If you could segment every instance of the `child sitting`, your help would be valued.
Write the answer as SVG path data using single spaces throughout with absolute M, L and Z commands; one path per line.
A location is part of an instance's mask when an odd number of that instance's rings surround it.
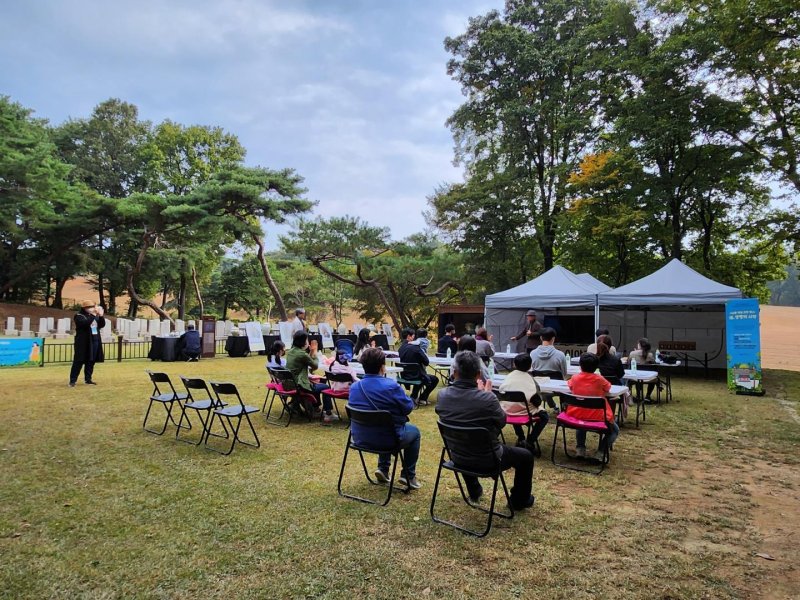
M 275 341 L 271 347 L 267 355 L 267 362 L 266 367 L 267 369 L 282 368 L 286 368 L 286 360 L 281 358 L 286 354 L 284 342 L 279 341 Z
M 572 394 L 579 397 L 605 397 L 611 388 L 611 384 L 600 373 L 595 373 L 599 366 L 599 360 L 596 355 L 587 352 L 581 355 L 580 360 L 581 372 L 570 379 L 567 383 Z M 606 447 L 610 447 L 619 434 L 619 428 L 614 418 L 614 411 L 605 399 L 605 409 L 591 409 L 569 405 L 567 409 L 567 415 L 586 421 L 606 421 L 610 423 L 611 431 L 602 437 L 594 459 L 603 460 Z M 586 457 L 586 430 L 576 430 L 577 457 Z
M 518 440 L 517 447 L 526 447 L 532 451 L 535 447 L 535 442 L 548 422 L 549 418 L 546 411 L 541 408 L 542 402 L 538 385 L 529 372 L 532 364 L 532 359 L 528 354 L 522 353 L 514 357 L 514 370 L 508 374 L 499 389 L 501 394 L 508 392 L 522 392 L 526 398 L 533 406 L 532 415 L 539 418 L 534 424 L 526 441 L 523 427 L 517 424 L 513 425 Z M 525 403 L 501 401 L 501 406 L 508 416 L 528 415 L 528 409 Z
M 330 388 L 335 391 L 340 391 L 349 390 L 351 383 L 358 381 L 357 374 L 354 368 L 350 366 L 347 357 L 348 352 L 343 349 L 337 349 L 335 360 L 330 365 L 330 373 L 335 374 L 348 374 L 352 377 L 350 382 L 342 381 L 330 381 Z
M 430 346 L 430 341 L 427 337 L 428 333 L 427 329 L 421 328 L 416 330 L 416 338 L 412 343 L 420 346 L 420 347 L 426 355 Z

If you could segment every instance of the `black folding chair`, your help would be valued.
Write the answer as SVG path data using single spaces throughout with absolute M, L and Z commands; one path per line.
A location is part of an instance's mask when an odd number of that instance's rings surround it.
M 560 394 L 562 411 L 556 419 L 556 425 L 553 446 L 551 454 L 551 460 L 553 464 L 560 467 L 599 475 L 610 460 L 610 450 L 609 445 L 605 443 L 604 456 L 600 463 L 600 468 L 596 471 L 578 466 L 572 463 L 558 463 L 555 458 L 555 454 L 559 430 L 562 431 L 564 454 L 571 459 L 578 459 L 577 455 L 570 455 L 567 449 L 566 434 L 566 429 L 582 430 L 588 433 L 597 433 L 601 438 L 611 432 L 611 424 L 605 417 L 606 398 L 602 397 L 579 397 L 566 394 Z M 603 409 L 603 421 L 584 421 L 568 415 L 566 411 L 569 405 L 589 409 Z
M 503 401 L 520 403 L 526 405 L 526 414 L 514 415 L 506 415 L 506 424 L 510 424 L 513 426 L 525 426 L 527 429 L 526 439 L 530 437 L 533 427 L 539 421 L 539 417 L 535 416 L 533 407 L 527 398 L 524 392 L 518 391 L 507 391 L 499 395 L 499 399 Z M 535 439 L 532 451 L 536 457 L 541 457 L 541 448 L 538 439 Z M 506 443 L 501 429 L 501 438 L 504 444 Z
M 260 442 L 249 415 L 260 411 L 257 407 L 244 404 L 236 387 L 233 383 L 209 382 L 215 395 L 218 407 L 213 409 L 205 437 L 206 448 L 228 456 L 232 451 L 237 441 L 242 444 L 253 447 L 260 447 Z M 227 451 L 219 450 L 208 444 L 209 437 L 216 417 L 226 420 L 232 434 L 231 445 Z M 239 436 L 239 430 L 243 419 L 246 419 L 251 430 L 255 443 L 243 441 Z M 224 402 L 223 396 L 230 398 L 230 403 Z M 236 424 L 232 423 L 236 419 Z M 233 397 L 236 401 L 234 404 Z
M 394 364 L 404 370 L 398 374 L 396 381 L 408 389 L 410 385 L 412 389 L 412 396 L 417 396 L 413 399 L 416 407 L 420 406 L 419 396 L 422 392 L 424 385 L 422 366 L 417 363 L 411 363 L 397 362 Z M 417 388 L 415 395 L 413 387 Z
M 212 410 L 220 407 L 217 402 L 212 396 L 204 380 L 199 378 L 189 378 L 181 376 L 181 380 L 187 391 L 186 401 L 181 404 L 181 418 L 179 422 L 179 427 L 176 432 L 176 440 L 197 445 L 203 443 L 207 435 L 229 439 L 229 433 L 224 422 L 220 421 L 225 431 L 224 435 L 211 433 L 208 427 L 210 423 Z M 195 442 L 190 439 L 181 439 L 179 435 L 182 423 L 185 418 L 191 430 L 191 424 L 186 409 L 195 410 L 202 425 L 201 437 Z
M 171 422 L 179 429 L 182 425 L 175 421 L 172 412 L 175 402 L 182 408 L 182 402 L 187 398 L 187 394 L 183 393 L 178 393 L 175 389 L 167 373 L 147 371 L 154 388 L 149 399 L 149 404 L 143 422 L 143 430 L 157 435 L 161 435 L 165 432 L 169 422 Z M 163 406 L 166 412 L 165 420 L 160 431 L 147 428 L 147 421 L 154 402 Z M 162 392 L 158 384 L 166 384 L 169 388 L 170 392 Z M 190 424 L 184 427 L 190 429 Z
M 269 371 L 274 380 L 278 384 L 273 393 L 265 417 L 267 423 L 288 427 L 293 416 L 305 414 L 309 421 L 313 420 L 313 415 L 311 411 L 311 406 L 316 404 L 316 398 L 309 392 L 298 387 L 297 383 L 290 370 L 282 369 L 270 369 Z M 275 397 L 281 401 L 281 411 L 277 418 L 271 416 Z M 286 423 L 281 423 L 284 415 L 288 417 Z
M 320 392 L 321 396 L 325 397 L 326 396 L 331 399 L 333 408 L 337 416 L 341 418 L 341 414 L 338 408 L 337 399 L 346 401 L 349 397 L 349 389 L 341 390 L 335 390 L 330 387 Z M 334 382 L 347 383 L 354 383 L 350 374 L 346 373 L 333 373 L 329 371 L 324 374 L 329 384 Z M 343 340 L 348 342 L 351 340 Z
M 400 440 L 397 435 L 391 413 L 383 410 L 363 410 L 352 407 L 348 402 L 345 406 L 351 425 L 340 471 L 337 487 L 340 496 L 360 501 L 365 503 L 386 506 L 390 501 L 394 487 L 397 463 L 399 458 L 402 469 L 406 468 Z M 379 481 L 373 479 L 369 472 L 364 459 L 363 453 L 377 454 L 390 453 L 393 458 L 391 471 L 388 484 L 388 493 L 383 503 L 352 494 L 345 493 L 342 489 L 342 482 L 350 448 L 358 452 L 364 473 L 369 483 L 373 485 L 382 485 Z M 367 445 L 356 443 L 353 438 L 353 427 L 358 428 L 370 429 L 375 436 L 386 441 L 384 445 L 380 446 Z M 399 488 L 407 494 L 411 488 L 408 484 L 405 488 Z
M 561 371 L 557 370 L 534 370 L 529 373 L 534 377 L 547 377 L 553 380 L 564 380 L 564 377 Z M 556 408 L 555 402 L 553 399 L 554 394 L 548 394 L 542 393 L 542 397 L 547 403 L 550 408 Z
M 511 519 L 514 515 L 509 492 L 502 472 L 500 460 L 495 451 L 492 436 L 488 429 L 481 427 L 464 427 L 448 425 L 438 421 L 438 426 L 443 442 L 442 450 L 430 507 L 430 513 L 433 521 L 453 527 L 458 530 L 477 537 L 484 537 L 489 533 L 494 516 Z M 467 528 L 454 522 L 438 518 L 435 514 L 435 507 L 441 475 L 443 468 L 454 473 L 462 498 L 467 505 L 487 514 L 486 528 L 482 532 Z M 480 478 L 491 478 L 494 482 L 489 509 L 481 507 L 470 500 L 459 475 L 464 475 Z M 502 483 L 503 490 L 509 507 L 509 514 L 495 511 L 498 482 Z M 466 455 L 472 457 L 469 464 L 461 464 L 452 458 Z

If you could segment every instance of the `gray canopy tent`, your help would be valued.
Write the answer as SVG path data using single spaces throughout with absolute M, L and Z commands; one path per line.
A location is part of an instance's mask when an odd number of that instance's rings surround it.
M 683 342 L 683 352 L 708 367 L 725 368 L 725 301 L 742 297 L 741 291 L 737 288 L 721 284 L 703 276 L 675 258 L 657 271 L 632 283 L 599 293 L 599 302 L 602 312 L 601 324 L 608 328 L 619 349 L 628 352 L 634 349 L 639 337 L 647 337 L 655 349 L 660 341 L 667 342 L 661 347 L 680 350 Z
M 584 339 L 592 339 L 599 322 L 599 294 L 612 289 L 590 275 L 585 273 L 577 275 L 560 266 L 556 266 L 534 279 L 511 289 L 486 296 L 485 302 L 485 326 L 494 336 L 495 349 L 503 350 L 509 342 L 509 338 L 519 333 L 526 323 L 525 312 L 530 309 L 536 309 L 541 322 L 549 318 L 562 317 L 593 317 L 585 328 Z

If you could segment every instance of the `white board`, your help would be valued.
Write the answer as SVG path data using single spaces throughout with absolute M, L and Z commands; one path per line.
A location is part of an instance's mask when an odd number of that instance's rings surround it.
M 333 331 L 331 327 L 328 323 L 322 323 L 318 323 L 318 328 L 322 338 L 322 348 L 334 348 Z
M 263 338 L 263 335 L 260 323 L 256 322 L 247 322 L 243 324 L 248 340 L 250 352 L 265 351 L 265 346 Z

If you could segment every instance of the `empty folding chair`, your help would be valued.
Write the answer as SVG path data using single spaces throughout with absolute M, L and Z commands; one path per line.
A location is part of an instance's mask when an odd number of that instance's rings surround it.
M 178 393 L 175 389 L 167 373 L 147 371 L 154 388 L 149 399 L 149 404 L 143 422 L 143 429 L 148 432 L 158 435 L 162 435 L 165 431 L 170 421 L 177 427 L 182 427 L 179 423 L 175 421 L 172 413 L 175 402 L 180 408 L 182 405 L 182 401 L 187 398 L 187 393 Z M 161 431 L 147 428 L 147 423 L 149 415 L 154 403 L 160 404 L 166 411 L 165 419 Z M 165 390 L 168 385 L 169 391 L 163 392 L 159 385 L 160 383 Z M 184 428 L 191 428 L 188 425 Z
M 380 505 L 385 506 L 389 503 L 393 490 L 398 458 L 403 469 L 405 466 L 403 453 L 391 413 L 384 410 L 365 410 L 357 409 L 346 404 L 345 408 L 351 423 L 351 427 L 346 445 L 337 486 L 338 492 L 340 496 L 371 504 L 379 504 L 379 502 L 359 496 L 342 492 L 342 482 L 350 448 L 357 451 L 366 477 L 371 485 L 385 485 L 371 477 L 362 453 L 379 454 L 391 454 L 393 458 L 391 471 L 388 484 L 388 492 L 385 499 Z M 352 425 L 375 432 L 375 438 L 387 440 L 384 445 L 367 445 L 354 441 Z M 408 486 L 402 490 L 407 493 L 412 489 Z
M 588 433 L 596 433 L 602 438 L 612 432 L 612 425 L 605 416 L 606 399 L 602 397 L 583 397 L 561 394 L 562 412 L 557 416 L 554 440 L 551 455 L 551 460 L 554 465 L 565 468 L 596 474 L 600 474 L 610 459 L 610 452 L 609 443 L 604 445 L 603 459 L 599 461 L 600 465 L 599 470 L 595 471 L 587 468 L 580 467 L 575 464 L 556 462 L 555 454 L 559 431 L 560 429 L 562 433 L 564 454 L 571 459 L 576 459 L 578 455 L 570 455 L 567 449 L 566 436 L 567 429 L 584 431 Z M 601 409 L 604 416 L 602 420 L 587 420 L 579 419 L 567 413 L 567 406 L 572 406 L 600 411 Z
M 492 436 L 488 429 L 481 427 L 463 427 L 444 424 L 439 420 L 438 425 L 443 442 L 430 508 L 430 513 L 433 521 L 453 527 L 461 531 L 477 537 L 484 537 L 489 533 L 494 515 L 511 520 L 514 515 L 509 492 L 502 471 L 500 459 L 495 452 Z M 477 531 L 435 516 L 435 508 L 441 476 L 443 469 L 453 472 L 462 498 L 468 506 L 487 514 L 486 525 L 484 531 Z M 477 478 L 489 478 L 494 481 L 489 509 L 479 506 L 470 500 L 460 476 L 465 475 Z M 509 513 L 495 511 L 496 497 L 499 482 L 501 483 L 508 505 Z M 466 455 L 472 457 L 469 464 L 463 464 L 452 458 Z
M 195 410 L 202 425 L 202 430 L 198 440 L 184 439 L 179 437 L 181 426 L 176 432 L 176 440 L 199 445 L 204 442 L 208 435 L 228 439 L 229 433 L 224 421 L 220 421 L 224 431 L 224 435 L 211 432 L 209 428 L 213 409 L 223 407 L 212 395 L 203 379 L 197 378 L 180 377 L 187 392 L 187 397 L 181 406 L 182 410 L 179 425 L 183 423 L 184 417 L 192 429 L 187 410 Z
M 206 447 L 216 452 L 227 455 L 232 452 L 236 442 L 253 447 L 260 447 L 260 442 L 249 415 L 260 411 L 257 407 L 244 404 L 234 383 L 210 382 L 219 407 L 213 409 L 211 419 L 206 432 L 205 441 Z M 226 420 L 232 436 L 231 444 L 228 450 L 223 452 L 209 445 L 209 434 L 213 428 L 213 422 L 216 417 Z M 248 422 L 255 443 L 244 441 L 238 436 L 243 418 Z M 230 402 L 226 404 L 222 397 L 230 398 Z

